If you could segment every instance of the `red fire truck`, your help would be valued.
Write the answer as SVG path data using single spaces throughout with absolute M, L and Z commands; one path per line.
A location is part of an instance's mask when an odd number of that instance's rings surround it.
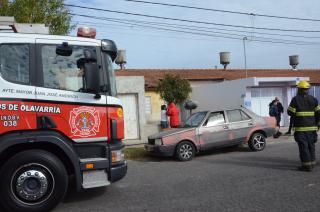
M 51 209 L 61 201 L 65 194 L 71 179 L 76 186 L 77 190 L 106 186 L 120 179 L 126 175 L 127 167 L 123 152 L 124 124 L 122 104 L 116 96 L 115 76 L 112 64 L 117 54 L 116 44 L 110 40 L 99 40 L 93 39 L 96 30 L 84 28 L 78 31 L 78 37 L 15 33 L 0 33 L 0 178 L 0 203 L 6 211 L 47 211 Z

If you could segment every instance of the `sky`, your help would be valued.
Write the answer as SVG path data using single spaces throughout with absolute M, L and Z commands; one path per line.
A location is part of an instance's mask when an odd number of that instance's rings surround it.
M 291 68 L 289 64 L 289 55 L 299 55 L 299 63 L 298 68 L 303 69 L 309 68 L 316 69 L 320 68 L 320 21 L 303 21 L 261 17 L 253 15 L 244 15 L 157 5 L 119 0 L 66 0 L 65 3 L 81 6 L 131 13 L 194 21 L 190 22 L 177 21 L 123 14 L 72 7 L 67 8 L 74 14 L 99 17 L 99 19 L 77 16 L 72 16 L 72 24 L 79 26 L 87 26 L 96 28 L 98 39 L 110 39 L 115 41 L 119 49 L 126 50 L 127 63 L 125 68 L 144 69 L 201 69 L 222 68 L 219 59 L 219 52 L 231 52 L 231 60 L 228 68 L 240 69 L 245 68 L 244 61 L 244 44 L 246 49 L 247 69 Z M 225 1 L 207 0 L 144 0 L 151 2 L 163 3 L 222 10 L 234 11 L 257 14 L 316 19 L 320 19 L 320 1 L 316 0 L 303 1 L 299 0 L 229 0 Z M 292 30 L 315 31 L 319 32 L 300 32 L 229 27 L 213 24 L 219 24 L 245 26 L 259 28 L 287 29 Z M 75 35 L 77 31 L 73 30 L 69 35 Z M 207 22 L 201 24 L 197 22 Z

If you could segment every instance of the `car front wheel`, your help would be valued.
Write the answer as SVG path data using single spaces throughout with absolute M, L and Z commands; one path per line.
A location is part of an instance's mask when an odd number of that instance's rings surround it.
M 264 136 L 260 133 L 255 133 L 251 136 L 248 146 L 249 144 L 250 149 L 253 151 L 261 151 L 265 148 L 266 144 L 266 140 Z
M 184 142 L 179 143 L 176 149 L 176 156 L 179 161 L 187 161 L 192 160 L 192 159 L 195 155 L 195 149 L 194 145 L 190 142 L 186 141 L 182 141 Z

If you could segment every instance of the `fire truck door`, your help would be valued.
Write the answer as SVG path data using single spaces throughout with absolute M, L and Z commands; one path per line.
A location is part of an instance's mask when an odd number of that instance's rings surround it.
M 92 42 L 69 41 L 61 40 L 52 40 L 36 39 L 36 53 L 39 59 L 38 66 L 39 85 L 36 89 L 36 96 L 39 107 L 37 113 L 38 121 L 41 128 L 53 128 L 63 133 L 76 142 L 94 142 L 107 140 L 107 122 L 106 99 L 106 95 L 101 95 L 101 98 L 95 98 L 95 94 L 86 91 L 84 75 L 83 62 L 85 58 L 85 51 L 90 51 L 97 58 L 96 62 L 101 65 L 101 59 L 98 57 L 100 50 L 98 43 Z M 72 54 L 69 56 L 56 55 L 56 50 L 57 46 L 62 45 L 63 42 L 67 42 L 72 49 Z M 100 78 L 104 77 L 96 76 Z

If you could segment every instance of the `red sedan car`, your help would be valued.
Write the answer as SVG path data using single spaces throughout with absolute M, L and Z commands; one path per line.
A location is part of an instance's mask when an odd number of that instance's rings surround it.
M 264 149 L 266 145 L 266 138 L 275 134 L 276 130 L 276 120 L 272 117 L 262 117 L 245 108 L 241 108 L 213 111 L 203 111 L 192 114 L 186 122 L 183 127 L 155 134 L 148 137 L 148 144 L 144 145 L 146 150 L 156 155 L 169 156 L 176 156 L 177 159 L 181 161 L 187 161 L 192 159 L 197 152 L 217 147 L 224 147 L 238 145 L 243 143 L 247 143 L 252 151 L 260 151 Z

